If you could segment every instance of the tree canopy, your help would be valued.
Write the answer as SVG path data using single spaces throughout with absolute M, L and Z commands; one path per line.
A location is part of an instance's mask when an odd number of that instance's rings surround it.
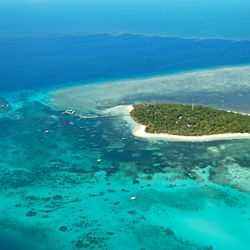
M 133 109 L 130 114 L 135 121 L 146 126 L 146 132 L 151 133 L 164 133 L 176 135 L 195 136 L 230 133 L 250 133 L 250 116 L 238 113 L 201 106 L 200 105 L 196 106 L 177 104 L 135 104 Z

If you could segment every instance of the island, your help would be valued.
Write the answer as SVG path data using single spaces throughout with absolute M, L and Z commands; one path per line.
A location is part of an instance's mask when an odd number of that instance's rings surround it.
M 136 104 L 127 106 L 131 116 L 137 125 L 136 129 L 134 131 L 134 135 L 142 137 L 163 138 L 168 138 L 184 140 L 207 140 L 232 138 L 250 138 L 250 115 L 235 112 L 216 109 L 208 107 L 200 106 L 177 104 Z

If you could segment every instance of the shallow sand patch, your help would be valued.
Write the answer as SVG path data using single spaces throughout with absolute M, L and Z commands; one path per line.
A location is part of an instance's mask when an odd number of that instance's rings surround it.
M 154 76 L 147 78 L 126 80 L 122 80 L 92 84 L 77 85 L 77 86 L 72 85 L 64 88 L 61 87 L 53 90 L 48 93 L 51 98 L 47 99 L 48 103 L 58 110 L 73 109 L 79 112 L 87 114 L 93 112 L 101 112 L 105 109 L 119 105 L 127 105 L 133 103 L 152 103 L 161 102 L 191 104 L 200 105 L 249 113 L 250 111 L 249 104 L 250 94 L 250 66 L 232 67 L 184 73 L 162 76 Z

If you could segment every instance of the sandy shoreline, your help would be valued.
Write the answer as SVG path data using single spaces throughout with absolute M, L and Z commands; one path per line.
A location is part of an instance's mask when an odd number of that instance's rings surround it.
M 162 134 L 157 134 L 149 133 L 145 132 L 146 126 L 135 122 L 131 116 L 131 118 L 135 123 L 136 125 L 132 132 L 134 136 L 145 138 L 151 138 L 166 139 L 178 141 L 210 141 L 217 140 L 236 139 L 250 139 L 250 133 L 236 133 L 218 134 L 214 135 L 194 136 L 185 136 L 173 135 L 161 133 Z M 126 108 L 130 113 L 133 109 L 133 105 L 125 105 Z

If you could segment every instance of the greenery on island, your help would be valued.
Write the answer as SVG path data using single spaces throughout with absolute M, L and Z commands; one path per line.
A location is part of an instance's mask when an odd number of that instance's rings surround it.
M 237 113 L 220 110 L 202 106 L 196 106 L 176 104 L 136 104 L 130 114 L 135 121 L 146 126 L 146 132 L 151 133 L 165 133 L 174 135 L 195 136 L 230 133 L 250 133 L 250 116 Z

